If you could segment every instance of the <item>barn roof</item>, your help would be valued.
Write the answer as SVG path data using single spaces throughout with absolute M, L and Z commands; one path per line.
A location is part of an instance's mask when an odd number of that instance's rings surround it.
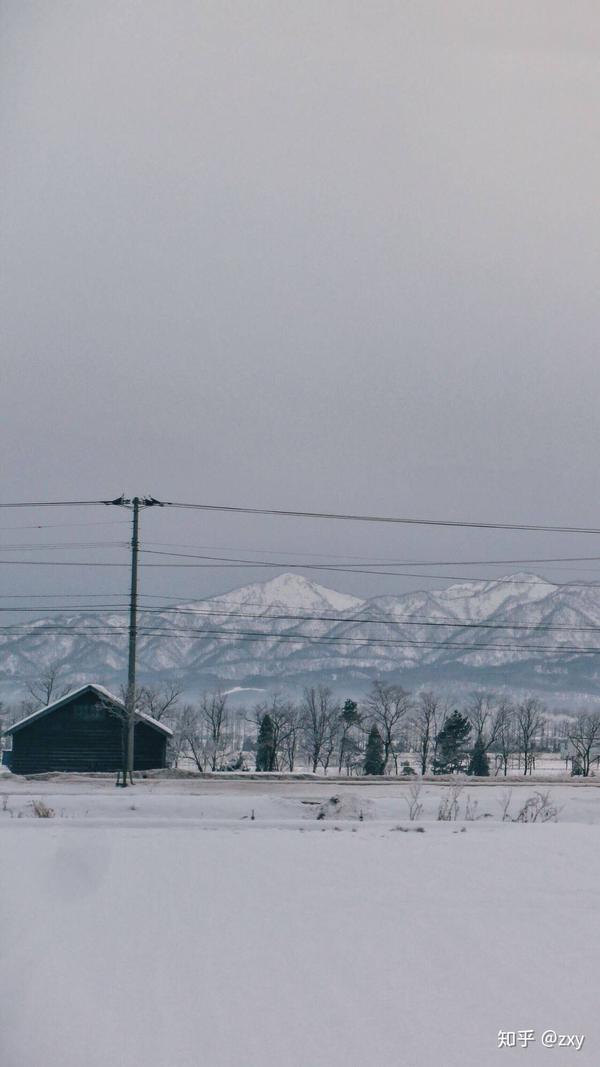
M 125 712 L 125 706 L 122 701 L 103 686 L 93 683 L 89 683 L 70 692 L 58 699 L 32 713 L 5 729 L 4 734 L 12 734 L 36 720 L 56 710 L 84 693 L 91 692 L 96 694 L 102 699 L 108 701 Z M 172 730 L 164 724 L 142 712 L 136 710 L 136 719 L 144 722 L 170 737 L 174 734 Z

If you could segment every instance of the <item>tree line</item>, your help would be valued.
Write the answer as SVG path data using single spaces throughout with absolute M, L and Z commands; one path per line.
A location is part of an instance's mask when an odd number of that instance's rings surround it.
M 169 721 L 174 730 L 173 759 L 190 758 L 199 771 L 249 768 L 254 761 L 256 771 L 295 771 L 300 765 L 315 773 L 398 775 L 419 774 L 507 775 L 515 766 L 524 776 L 534 773 L 537 753 L 553 748 L 557 752 L 561 741 L 570 741 L 572 773 L 589 776 L 600 742 L 600 712 L 585 712 L 560 720 L 550 717 L 543 704 L 532 696 L 514 702 L 492 693 L 473 693 L 460 709 L 431 690 L 412 695 L 400 686 L 376 680 L 362 701 L 337 698 L 326 685 L 306 687 L 298 701 L 275 694 L 248 711 L 232 711 L 226 695 L 218 691 L 203 694 L 197 703 L 176 707 Z M 155 718 L 163 717 L 159 699 L 146 707 Z M 172 699 L 166 710 L 167 718 L 173 705 Z
M 570 741 L 572 773 L 588 777 L 600 747 L 600 712 L 592 711 L 558 719 L 550 716 L 542 703 L 531 695 L 515 702 L 495 693 L 475 692 L 459 708 L 430 689 L 411 694 L 401 686 L 376 680 L 362 700 L 340 699 L 325 685 L 305 687 L 300 700 L 292 700 L 275 693 L 249 711 L 233 710 L 226 694 L 218 690 L 203 693 L 195 703 L 182 703 L 183 690 L 177 685 L 139 686 L 136 696 L 137 708 L 173 729 L 172 764 L 189 759 L 199 771 L 250 769 L 253 763 L 258 771 L 295 771 L 300 765 L 316 773 L 395 775 L 415 773 L 413 763 L 420 774 L 506 775 L 514 767 L 527 776 L 535 770 L 536 755 L 551 748 L 558 752 L 560 741 Z M 58 697 L 70 688 L 55 666 L 29 685 L 29 699 L 4 717 L 4 725 Z

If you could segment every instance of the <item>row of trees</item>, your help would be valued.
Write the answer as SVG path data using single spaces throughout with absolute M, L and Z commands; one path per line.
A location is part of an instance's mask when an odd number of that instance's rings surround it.
M 506 776 L 515 764 L 525 776 L 535 769 L 536 753 L 549 745 L 548 716 L 544 706 L 533 696 L 514 703 L 491 694 L 474 694 L 460 711 L 429 690 L 412 697 L 401 687 L 376 681 L 361 704 L 351 698 L 341 703 L 326 686 L 307 687 L 297 702 L 275 695 L 255 707 L 251 713 L 231 714 L 226 697 L 219 693 L 204 694 L 198 704 L 184 706 L 174 719 L 176 756 L 189 755 L 201 771 L 244 765 L 244 754 L 254 751 L 257 771 L 292 771 L 302 764 L 314 772 L 394 774 L 407 773 L 407 752 L 421 773 L 488 775 L 491 769 Z M 554 732 L 554 743 L 560 734 L 572 742 L 574 772 L 588 776 L 600 737 L 600 713 L 592 712 L 563 720 Z M 154 708 L 154 717 L 160 717 L 160 709 Z
M 182 690 L 176 685 L 139 687 L 136 706 L 157 720 L 167 722 L 174 731 L 172 758 L 175 764 L 186 756 L 200 771 L 249 766 L 254 752 L 257 771 L 292 771 L 302 764 L 314 772 L 335 769 L 339 773 L 401 774 L 407 771 L 406 757 L 409 752 L 420 773 L 488 775 L 492 769 L 505 775 L 515 764 L 526 776 L 534 771 L 536 753 L 567 738 L 571 744 L 573 773 L 588 776 L 600 745 L 600 712 L 588 712 L 560 720 L 549 717 L 542 703 L 530 696 L 514 703 L 492 693 L 474 693 L 459 710 L 432 691 L 422 691 L 413 696 L 400 686 L 376 681 L 360 704 L 351 698 L 341 703 L 327 686 L 306 687 L 299 702 L 275 694 L 249 712 L 232 710 L 223 692 L 204 693 L 196 703 L 182 703 Z M 5 725 L 36 707 L 61 697 L 68 688 L 56 667 L 29 685 L 29 700 L 5 718 Z

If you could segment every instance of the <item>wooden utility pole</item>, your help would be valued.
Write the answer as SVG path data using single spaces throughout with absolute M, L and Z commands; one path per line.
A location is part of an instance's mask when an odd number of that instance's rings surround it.
M 135 727 L 136 679 L 137 606 L 137 584 L 139 541 L 138 533 L 139 529 L 139 516 L 140 500 L 136 495 L 132 502 L 133 510 L 131 552 L 131 575 L 130 598 L 129 631 L 128 672 L 126 703 L 127 724 L 126 729 L 126 742 L 124 746 L 123 786 L 127 786 L 127 781 L 133 783 Z
M 127 499 L 122 496 L 109 503 L 132 508 L 131 571 L 130 595 L 128 668 L 126 703 L 126 715 L 124 725 L 123 760 L 121 771 L 117 779 L 117 785 L 124 787 L 133 782 L 135 738 L 136 667 L 137 617 L 139 530 L 139 508 L 157 505 L 162 506 L 161 502 L 151 497 Z

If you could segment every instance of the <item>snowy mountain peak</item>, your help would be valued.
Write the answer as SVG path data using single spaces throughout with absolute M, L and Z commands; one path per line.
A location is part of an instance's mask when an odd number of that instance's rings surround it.
M 494 584 L 509 584 L 515 587 L 542 587 L 545 595 L 557 588 L 556 584 L 550 582 L 534 572 L 517 572 L 507 576 L 494 580 Z
M 451 606 L 452 611 L 465 619 L 480 620 L 487 618 L 504 608 L 510 603 L 526 604 L 543 600 L 556 591 L 557 587 L 533 573 L 520 572 L 495 579 L 472 581 L 466 579 L 443 590 L 433 593 L 439 603 Z
M 287 685 L 298 688 L 320 679 L 351 692 L 366 688 L 374 677 L 388 677 L 410 688 L 455 686 L 494 688 L 590 694 L 597 700 L 598 687 L 596 651 L 600 656 L 600 584 L 554 584 L 533 573 L 521 572 L 495 579 L 465 580 L 445 588 L 382 595 L 365 600 L 325 587 L 297 573 L 288 572 L 210 598 L 146 613 L 141 609 L 138 643 L 138 674 L 144 683 L 176 682 L 192 694 L 221 684 L 233 689 Z M 0 696 L 23 695 L 24 679 L 48 665 L 59 663 L 64 676 L 73 687 L 94 680 L 114 689 L 125 679 L 127 664 L 127 618 L 116 611 L 75 613 L 28 621 L 28 632 L 0 633 Z
M 284 573 L 264 582 L 255 583 L 211 599 L 217 602 L 257 607 L 264 609 L 275 607 L 297 612 L 305 612 L 328 611 L 341 612 L 358 608 L 365 602 L 361 599 L 320 585 L 297 573 Z

